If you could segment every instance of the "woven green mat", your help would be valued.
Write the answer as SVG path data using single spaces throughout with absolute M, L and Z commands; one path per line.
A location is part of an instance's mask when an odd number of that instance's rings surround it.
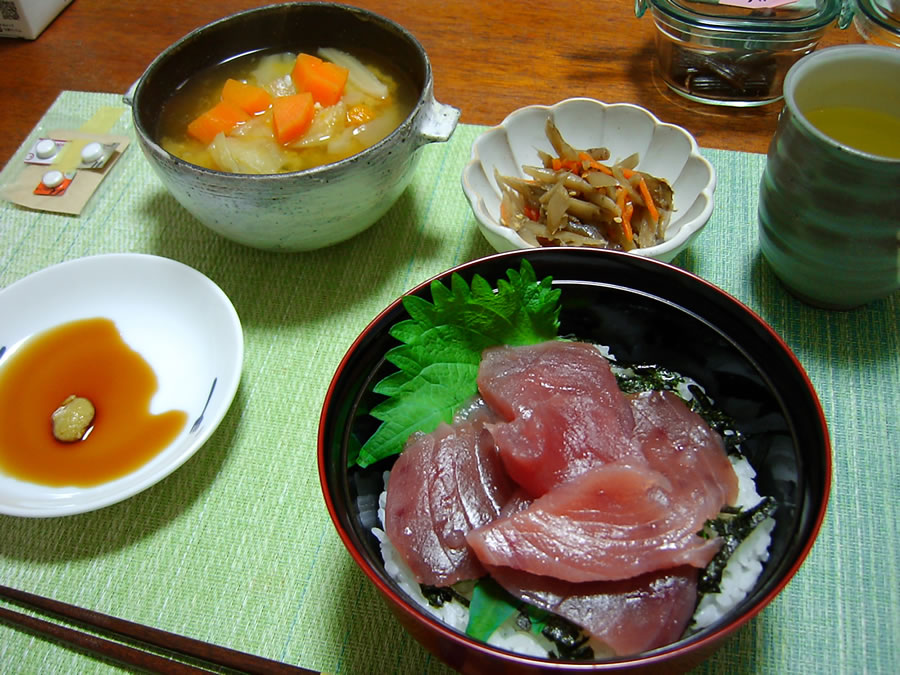
M 79 218 L 34 212 L 0 202 L 0 287 L 54 263 L 106 252 L 144 252 L 173 258 L 204 272 L 230 296 L 245 327 L 246 349 L 243 379 L 232 408 L 213 438 L 184 466 L 152 488 L 124 502 L 90 514 L 38 521 L 0 516 L 0 583 L 327 673 L 442 673 L 447 669 L 406 635 L 345 551 L 321 500 L 315 453 L 318 416 L 330 378 L 351 341 L 380 310 L 410 287 L 456 264 L 493 252 L 481 237 L 460 188 L 459 176 L 479 127 L 461 125 L 448 143 L 427 146 L 412 185 L 379 224 L 349 242 L 318 252 L 276 255 L 240 247 L 211 234 L 169 197 L 133 143 Z M 762 155 L 706 150 L 719 175 L 715 211 L 701 238 L 675 261 L 739 298 L 763 316 L 795 351 L 820 395 L 834 444 L 834 478 L 829 514 L 810 557 L 783 593 L 705 665 L 701 673 L 894 673 L 900 665 L 900 536 L 900 467 L 898 295 L 851 312 L 826 312 L 802 305 L 784 291 L 758 256 L 756 219 L 757 184 L 765 161 Z M 0 671 L 7 673 L 109 672 L 115 667 L 0 624 Z M 2 173 L 1 184 L 20 171 L 23 151 L 44 130 L 80 127 L 100 106 L 121 104 L 115 95 L 65 91 Z M 132 134 L 129 115 L 124 114 L 112 133 Z

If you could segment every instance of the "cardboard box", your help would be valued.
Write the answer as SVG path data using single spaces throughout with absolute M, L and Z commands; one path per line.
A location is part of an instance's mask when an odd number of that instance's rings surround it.
M 0 37 L 32 39 L 36 39 L 40 34 L 65 7 L 69 5 L 74 0 L 0 0 Z

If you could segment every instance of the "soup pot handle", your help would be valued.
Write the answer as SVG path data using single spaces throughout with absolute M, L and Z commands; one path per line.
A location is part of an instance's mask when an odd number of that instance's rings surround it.
M 123 103 L 128 106 L 132 107 L 135 92 L 142 78 L 140 78 L 134 82 L 123 95 Z
M 449 140 L 457 125 L 461 112 L 457 107 L 440 103 L 432 99 L 422 112 L 419 119 L 419 135 L 422 143 L 443 142 Z

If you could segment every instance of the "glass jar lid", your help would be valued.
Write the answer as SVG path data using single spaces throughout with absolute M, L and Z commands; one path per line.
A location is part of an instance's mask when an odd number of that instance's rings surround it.
M 655 12 L 662 13 L 677 21 L 703 29 L 719 31 L 737 31 L 755 33 L 787 33 L 822 29 L 836 19 L 841 12 L 842 0 L 635 0 L 635 13 L 640 17 L 651 5 Z M 871 2 L 889 2 L 892 0 L 871 0 Z
M 856 0 L 857 12 L 863 14 L 870 20 L 878 24 L 894 33 L 900 33 L 900 0 Z

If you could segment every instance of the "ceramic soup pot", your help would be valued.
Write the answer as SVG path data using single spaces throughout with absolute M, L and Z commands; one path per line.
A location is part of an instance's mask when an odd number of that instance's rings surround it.
M 237 13 L 195 30 L 164 50 L 150 65 L 124 99 L 132 106 L 134 125 L 139 144 L 156 173 L 175 199 L 203 224 L 224 237 L 255 248 L 286 251 L 314 250 L 343 241 L 370 227 L 391 207 L 411 181 L 424 144 L 449 140 L 458 122 L 459 110 L 434 100 L 432 66 L 421 44 L 401 26 L 367 10 L 331 3 L 308 2 L 272 5 Z M 418 94 L 410 114 L 391 134 L 373 146 L 349 158 L 326 165 L 292 173 L 252 175 L 213 171 L 179 159 L 160 146 L 158 125 L 161 107 L 176 89 L 196 73 L 234 57 L 256 51 L 295 52 L 305 45 L 326 46 L 349 50 L 359 46 L 391 60 L 411 81 Z

